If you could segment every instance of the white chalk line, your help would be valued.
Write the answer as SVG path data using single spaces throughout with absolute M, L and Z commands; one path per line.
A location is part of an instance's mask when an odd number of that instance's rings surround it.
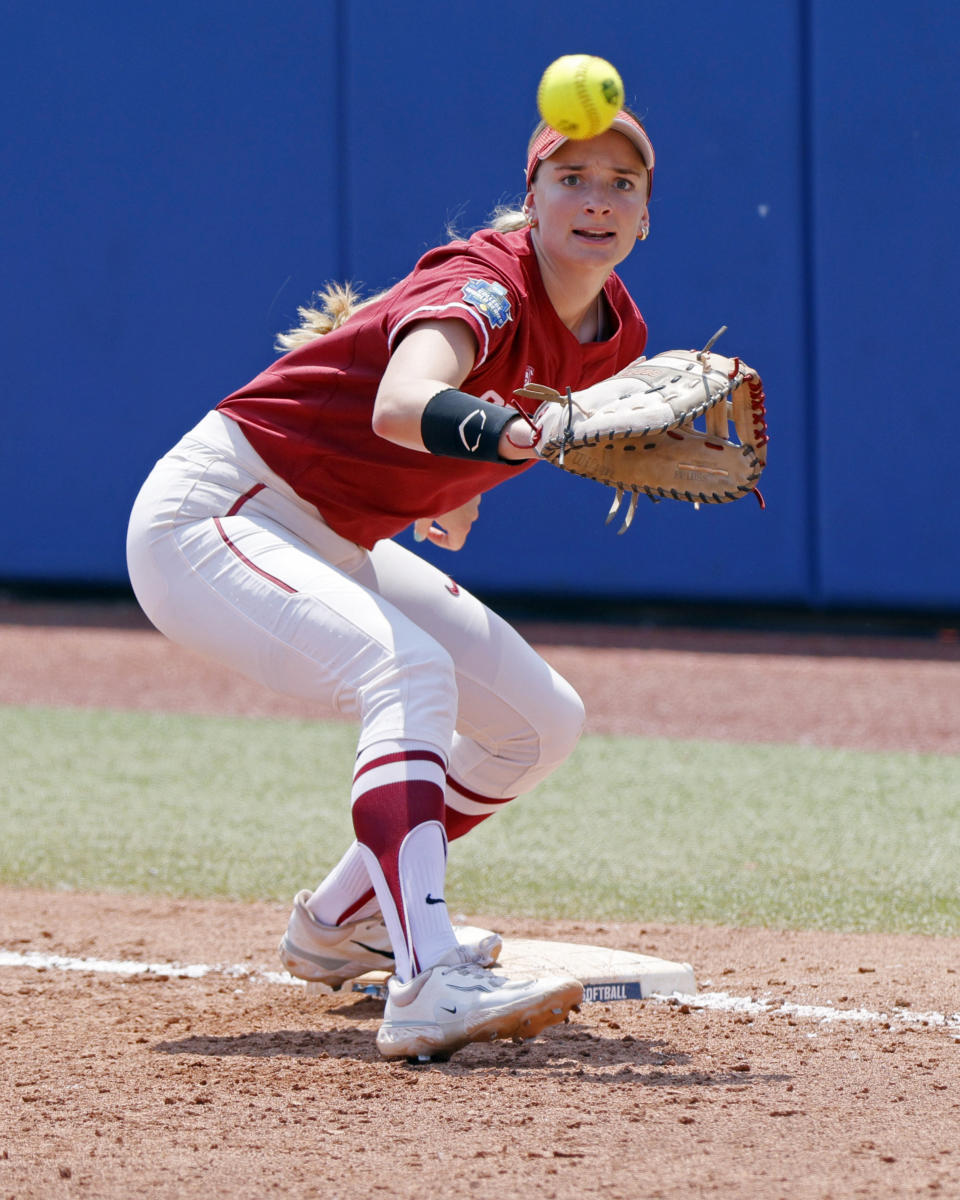
M 739 997 L 719 990 L 688 995 L 680 993 L 650 995 L 648 999 L 698 1009 L 752 1016 L 781 1015 L 822 1024 L 840 1022 L 922 1026 L 947 1030 L 960 1030 L 960 1012 L 949 1014 L 932 1011 L 918 1011 L 899 1006 L 889 1013 L 865 1008 L 842 1009 L 829 1005 L 809 1005 L 778 1001 L 772 998 Z M 72 957 L 35 951 L 18 952 L 0 949 L 0 968 L 26 967 L 41 971 L 49 970 L 163 978 L 199 979 L 209 975 L 288 986 L 306 987 L 304 983 L 285 972 L 277 972 L 240 965 L 184 964 Z
M 822 1023 L 841 1022 L 882 1023 L 914 1026 L 918 1024 L 929 1027 L 960 1030 L 960 1013 L 946 1014 L 934 1011 L 919 1011 L 899 1006 L 889 1013 L 862 1008 L 843 1009 L 828 1005 L 809 1005 L 777 1001 L 773 999 L 736 997 L 724 992 L 704 992 L 687 996 L 677 993 L 655 997 L 667 1002 L 685 1004 L 689 1007 L 751 1015 L 783 1015 Z
M 75 971 L 118 975 L 128 977 L 142 975 L 160 977 L 198 979 L 211 974 L 237 979 L 250 979 L 277 984 L 303 986 L 303 982 L 284 972 L 270 972 L 237 964 L 231 965 L 152 963 L 133 960 L 108 960 L 93 958 L 82 958 L 43 953 L 38 951 L 17 952 L 0 949 L 0 968 L 23 966 L 41 970 Z

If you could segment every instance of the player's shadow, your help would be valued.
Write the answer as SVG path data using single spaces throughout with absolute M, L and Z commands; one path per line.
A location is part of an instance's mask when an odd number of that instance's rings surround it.
M 614 1035 L 601 1035 L 572 1023 L 547 1032 L 540 1038 L 509 1049 L 510 1059 L 505 1059 L 503 1049 L 497 1050 L 498 1043 L 476 1043 L 466 1047 L 448 1064 L 430 1064 L 430 1069 L 445 1070 L 455 1067 L 475 1073 L 481 1071 L 502 1074 L 505 1068 L 519 1076 L 532 1076 L 548 1067 L 552 1073 L 562 1073 L 590 1084 L 632 1084 L 643 1087 L 685 1088 L 736 1087 L 745 1089 L 759 1083 L 790 1082 L 790 1075 L 753 1072 L 745 1062 L 718 1070 L 699 1067 L 694 1056 L 686 1052 L 673 1050 L 667 1041 Z
M 542 1073 L 592 1083 L 629 1084 L 645 1087 L 749 1087 L 758 1083 L 789 1082 L 790 1075 L 752 1072 L 744 1062 L 719 1070 L 699 1068 L 690 1053 L 672 1050 L 664 1040 L 598 1034 L 573 1022 L 546 1030 L 541 1036 L 514 1046 L 507 1041 L 473 1043 L 460 1050 L 449 1062 L 409 1066 L 412 1071 L 440 1071 L 450 1075 L 486 1073 L 502 1076 L 504 1072 L 528 1079 Z M 386 1065 L 376 1048 L 374 1030 L 340 1027 L 329 1030 L 270 1030 L 220 1036 L 197 1034 L 153 1044 L 157 1053 L 198 1057 L 230 1058 L 344 1059 Z M 374 1000 L 350 1006 L 351 1015 L 376 1020 L 382 1009 Z
M 163 1054 L 223 1058 L 233 1057 L 311 1059 L 346 1058 L 364 1061 L 382 1061 L 375 1045 L 374 1035 L 368 1031 L 339 1030 L 326 1032 L 295 1030 L 260 1031 L 224 1036 L 196 1035 L 155 1043 L 152 1050 Z

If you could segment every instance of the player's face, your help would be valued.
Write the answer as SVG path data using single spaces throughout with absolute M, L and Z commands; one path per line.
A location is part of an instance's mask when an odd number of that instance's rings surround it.
M 628 138 L 613 129 L 593 139 L 567 142 L 540 165 L 525 206 L 537 223 L 534 232 L 539 251 L 557 265 L 613 268 L 629 254 L 646 219 L 648 174 L 640 154 Z

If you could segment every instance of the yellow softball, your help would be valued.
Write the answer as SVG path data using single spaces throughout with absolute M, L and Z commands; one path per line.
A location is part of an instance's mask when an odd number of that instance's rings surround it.
M 607 60 L 586 53 L 561 56 L 548 66 L 540 81 L 537 94 L 537 105 L 543 120 L 558 132 L 572 139 L 585 139 L 597 136 L 609 128 L 618 111 L 623 107 L 624 91 L 620 74 Z

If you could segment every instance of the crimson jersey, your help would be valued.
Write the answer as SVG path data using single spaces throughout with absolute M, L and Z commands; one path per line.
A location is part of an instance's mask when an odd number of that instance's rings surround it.
M 248 441 L 270 468 L 316 509 L 338 534 L 365 547 L 399 532 L 416 519 L 448 512 L 534 463 L 511 465 L 436 456 L 389 443 L 372 432 L 372 415 L 376 392 L 393 348 L 414 321 L 458 318 L 470 325 L 479 346 L 474 368 L 461 386 L 466 393 L 502 404 L 510 400 L 515 389 L 533 381 L 575 391 L 609 376 L 642 354 L 646 343 L 646 324 L 618 276 L 612 274 L 603 288 L 614 330 L 606 341 L 581 344 L 560 320 L 545 291 L 528 230 L 504 234 L 485 231 L 426 253 L 411 274 L 336 330 L 290 352 L 217 407 L 240 425 Z

